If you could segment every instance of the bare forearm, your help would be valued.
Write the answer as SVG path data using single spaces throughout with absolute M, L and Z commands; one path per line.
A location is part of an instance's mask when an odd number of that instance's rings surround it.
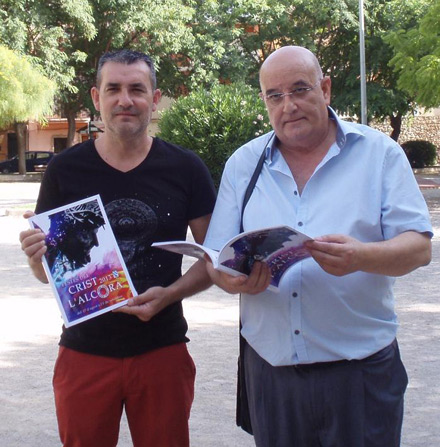
M 191 267 L 185 274 L 174 283 L 167 288 L 170 295 L 170 303 L 184 299 L 202 291 L 208 288 L 213 284 L 206 270 L 205 262 L 200 260 L 191 266 Z
M 406 232 L 390 240 L 376 243 L 371 243 L 365 244 L 363 270 L 370 273 L 376 273 L 391 276 L 402 276 L 422 266 L 429 264 L 431 260 L 431 242 L 429 236 L 411 231 L 412 232 Z
M 328 235 L 317 238 L 313 241 L 306 243 L 312 256 L 325 271 L 336 276 L 341 276 L 359 271 L 390 276 L 402 276 L 421 266 L 429 264 L 431 257 L 431 242 L 429 236 L 412 231 L 408 231 L 386 241 L 364 243 L 346 235 Z
M 208 275 L 203 261 L 198 261 L 189 269 L 187 273 L 180 278 L 174 283 L 167 287 L 154 287 L 128 301 L 128 305 L 120 308 L 115 311 L 119 312 L 134 315 L 143 321 L 148 321 L 165 308 L 170 305 L 205 289 L 209 287 L 212 283 Z
M 119 312 L 134 315 L 143 321 L 148 321 L 166 307 L 181 300 L 204 290 L 213 284 L 206 270 L 204 261 L 199 260 L 180 278 L 172 284 L 166 287 L 153 287 L 141 294 L 128 301 L 128 305 L 117 310 Z M 205 236 L 210 216 L 208 215 L 190 221 L 190 225 L 195 241 L 201 243 Z

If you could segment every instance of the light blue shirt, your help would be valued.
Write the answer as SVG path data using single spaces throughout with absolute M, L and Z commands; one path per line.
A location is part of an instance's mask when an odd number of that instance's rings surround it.
M 288 225 L 312 237 L 328 234 L 345 234 L 364 242 L 388 240 L 408 230 L 432 233 L 428 209 L 403 151 L 391 138 L 367 126 L 342 121 L 329 109 L 330 116 L 336 120 L 338 128 L 336 141 L 318 166 L 300 194 L 289 167 L 278 149 L 274 137 L 266 150 L 266 159 L 252 195 L 245 209 L 243 223 L 244 231 L 277 225 Z M 393 278 L 382 275 L 357 272 L 341 277 L 329 275 L 310 257 L 290 268 L 281 281 L 279 293 L 268 291 L 255 295 L 243 295 L 241 300 L 242 334 L 259 355 L 274 366 L 364 358 L 378 351 L 392 342 L 396 335 L 398 324 L 394 309 Z M 245 191 L 263 149 L 270 137 L 270 133 L 253 140 L 237 150 L 227 162 L 222 178 L 217 201 L 205 242 L 207 246 L 218 250 L 231 238 L 239 233 L 241 207 Z

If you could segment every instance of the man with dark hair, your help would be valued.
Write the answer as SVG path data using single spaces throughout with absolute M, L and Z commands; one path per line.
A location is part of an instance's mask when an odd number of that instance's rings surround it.
M 53 381 L 60 436 L 64 447 L 114 447 L 117 443 L 121 413 L 125 409 L 134 447 L 184 447 L 189 445 L 188 421 L 194 393 L 195 368 L 186 346 L 187 324 L 183 315 L 181 300 L 209 286 L 210 282 L 203 261 L 197 262 L 182 277 L 181 270 L 182 256 L 151 248 L 151 242 L 185 238 L 189 226 L 196 241 L 203 242 L 215 199 L 215 191 L 207 168 L 193 152 L 148 135 L 147 129 L 161 96 L 156 84 L 153 64 L 146 54 L 125 50 L 104 55 L 99 62 L 97 83 L 90 93 L 105 126 L 104 132 L 96 141 L 90 140 L 63 151 L 48 167 L 43 179 L 36 207 L 37 214 L 96 194 L 100 195 L 138 295 L 124 307 L 63 330 Z M 36 229 L 20 233 L 21 242 L 33 272 L 41 281 L 47 282 L 40 259 L 47 249 L 43 234 Z
M 399 446 L 403 412 L 403 398 L 407 383 L 407 376 L 399 355 L 396 334 L 398 326 L 392 288 L 394 279 L 430 262 L 432 229 L 427 208 L 404 153 L 397 143 L 385 135 L 369 127 L 341 120 L 330 107 L 331 79 L 323 75 L 316 57 L 305 48 L 291 46 L 278 49 L 265 60 L 260 71 L 261 98 L 265 101 L 273 131 L 251 141 L 236 151 L 227 162 L 205 244 L 216 250 L 239 232 L 241 221 L 245 231 L 277 225 L 289 225 L 315 239 L 306 243 L 312 257 L 292 266 L 283 277 L 278 294 L 267 290 L 271 275 L 264 263 L 256 262 L 249 276 L 232 277 L 207 265 L 213 281 L 229 293 L 241 293 L 241 313 L 245 386 L 247 392 L 250 422 L 245 417 L 238 423 L 253 433 L 257 447 L 395 447 Z M 243 198 L 259 160 L 263 162 L 255 186 L 243 212 Z

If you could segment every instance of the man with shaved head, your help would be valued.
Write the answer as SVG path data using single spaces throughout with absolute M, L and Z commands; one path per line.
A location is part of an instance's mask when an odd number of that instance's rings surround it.
M 427 208 L 404 153 L 398 144 L 383 134 L 366 126 L 342 121 L 330 107 L 331 79 L 323 74 L 316 57 L 306 48 L 290 46 L 278 49 L 266 59 L 260 70 L 261 97 L 266 105 L 273 131 L 253 140 L 237 150 L 227 162 L 205 244 L 217 250 L 238 232 L 278 225 L 288 225 L 311 236 L 314 240 L 307 244 L 311 257 L 291 267 L 281 281 L 279 293 L 267 290 L 271 274 L 264 263 L 256 261 L 249 276 L 232 277 L 207 265 L 212 280 L 227 292 L 241 294 L 242 372 L 248 401 L 241 400 L 239 425 L 254 435 L 257 447 L 390 447 L 399 446 L 403 414 L 403 398 L 408 378 L 400 358 L 396 339 L 397 325 L 392 287 L 394 279 L 430 262 L 432 229 Z M 247 404 L 249 409 L 249 422 L 242 417 Z M 254 173 L 257 177 L 255 185 L 250 181 Z M 255 170 L 261 160 L 260 171 Z

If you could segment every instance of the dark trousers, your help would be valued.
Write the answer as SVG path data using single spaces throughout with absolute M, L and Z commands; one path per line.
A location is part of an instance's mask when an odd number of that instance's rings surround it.
M 364 360 L 346 361 L 294 366 L 274 367 L 262 359 L 249 345 L 245 346 L 244 353 L 247 389 L 252 426 L 257 447 L 399 447 L 403 414 L 403 397 L 408 381 L 405 369 L 401 361 L 397 341 L 394 341 L 391 345 Z

